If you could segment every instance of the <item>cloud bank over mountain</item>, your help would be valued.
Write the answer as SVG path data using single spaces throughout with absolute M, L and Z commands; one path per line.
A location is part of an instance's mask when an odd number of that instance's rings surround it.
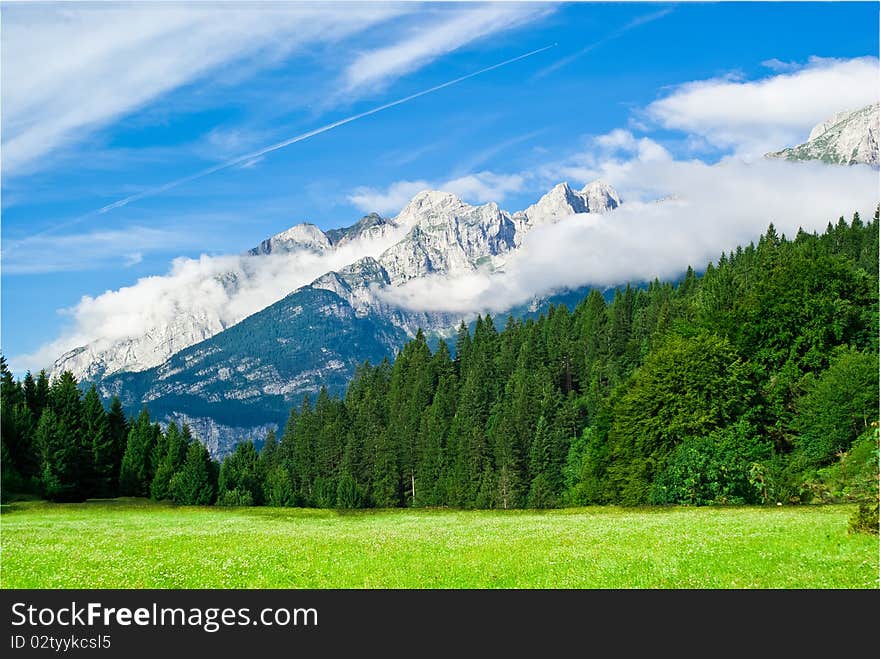
M 846 168 L 813 163 L 783 164 L 777 161 L 760 161 L 749 164 L 732 159 L 711 166 L 701 162 L 637 156 L 631 160 L 607 162 L 583 173 L 613 182 L 625 203 L 612 213 L 574 215 L 555 223 L 536 228 L 525 237 L 522 247 L 507 261 L 503 272 L 476 272 L 457 277 L 431 277 L 412 281 L 401 287 L 383 291 L 387 301 L 413 310 L 468 312 L 477 310 L 499 312 L 564 287 L 573 288 L 586 285 L 611 286 L 624 282 L 675 278 L 691 265 L 699 270 L 722 252 L 756 239 L 772 221 L 778 231 L 792 237 L 799 229 L 820 231 L 842 213 L 857 211 L 869 218 L 878 200 L 876 170 L 862 166 Z

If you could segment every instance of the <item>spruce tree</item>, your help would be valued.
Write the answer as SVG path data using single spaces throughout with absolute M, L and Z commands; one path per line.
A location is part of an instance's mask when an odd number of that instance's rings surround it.
M 144 407 L 129 431 L 125 453 L 122 460 L 119 480 L 120 492 L 123 496 L 137 496 L 142 497 L 149 496 L 151 483 L 155 474 L 155 466 L 151 464 L 153 452 L 157 439 L 157 428 L 151 424 L 148 411 Z
M 112 441 L 112 463 L 116 481 L 114 488 L 118 492 L 118 477 L 120 472 L 122 460 L 126 449 L 129 428 L 127 419 L 124 412 L 120 399 L 115 395 L 111 401 L 110 409 L 107 414 L 108 430 L 109 435 Z
M 5 359 L 0 355 L 0 423 L 0 437 L 7 451 L 4 472 L 8 475 L 9 481 L 3 485 L 4 492 L 10 492 L 14 489 L 26 489 L 28 481 L 39 473 L 39 455 L 34 445 L 35 419 L 27 403 L 27 391 L 13 379 L 11 372 L 7 369 Z
M 276 464 L 271 466 L 266 474 L 262 487 L 265 505 L 276 507 L 280 507 L 292 505 L 294 496 L 289 474 L 287 470 L 280 464 Z
M 90 449 L 92 467 L 90 471 L 91 479 L 86 485 L 89 495 L 104 498 L 114 496 L 118 482 L 118 474 L 115 463 L 115 439 L 111 436 L 107 416 L 94 383 L 83 398 L 83 441 Z
M 39 448 L 41 460 L 40 481 L 43 494 L 46 498 L 55 501 L 77 501 L 82 499 L 80 482 L 79 459 L 80 448 L 76 442 L 71 441 L 64 424 L 62 424 L 52 408 L 48 406 L 41 416 L 36 433 L 36 443 Z
M 184 462 L 191 438 L 186 436 L 181 431 L 173 420 L 166 429 L 164 442 L 165 450 L 158 463 L 150 487 L 150 497 L 155 500 L 164 500 L 171 498 L 170 483 L 172 478 Z
M 54 413 L 58 430 L 62 438 L 71 446 L 64 451 L 68 462 L 65 471 L 75 485 L 75 493 L 70 496 L 80 501 L 90 495 L 89 485 L 92 481 L 93 462 L 90 440 L 84 431 L 83 414 L 81 395 L 77 382 L 71 372 L 65 371 L 51 385 L 49 396 L 49 405 Z
M 253 442 L 249 440 L 239 443 L 230 455 L 226 456 L 221 465 L 218 480 L 218 499 L 222 501 L 226 500 L 239 502 L 247 499 L 257 506 L 262 503 L 263 496 L 261 488 L 259 469 L 259 458 Z M 231 498 L 227 498 L 230 493 L 234 493 Z
M 179 505 L 209 505 L 213 503 L 216 495 L 216 469 L 205 446 L 198 441 L 194 441 L 189 444 L 185 461 L 170 482 L 170 492 L 172 500 Z

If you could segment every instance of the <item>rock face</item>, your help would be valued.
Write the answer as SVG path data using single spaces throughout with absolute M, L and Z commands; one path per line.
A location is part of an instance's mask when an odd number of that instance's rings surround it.
M 279 252 L 291 252 L 299 250 L 308 250 L 316 252 L 321 252 L 330 248 L 331 243 L 326 234 L 314 224 L 308 223 L 302 223 L 294 226 L 261 242 L 259 246 L 248 251 L 249 255 L 266 255 Z
M 776 152 L 767 154 L 767 157 L 797 161 L 804 160 L 818 160 L 826 163 L 847 165 L 860 164 L 880 166 L 880 103 L 876 103 L 857 110 L 841 112 L 814 127 L 805 143 Z
M 260 311 L 225 326 L 218 319 L 187 308 L 174 323 L 125 341 L 81 347 L 59 358 L 53 372 L 69 369 L 82 381 L 96 381 L 103 396 L 119 395 L 129 409 L 135 410 L 146 404 L 156 419 L 186 421 L 216 456 L 229 452 L 242 437 L 263 438 L 267 429 L 283 423 L 291 407 L 323 386 L 333 393 L 342 393 L 356 366 L 366 360 L 377 361 L 390 356 L 421 328 L 436 337 L 450 335 L 463 318 L 456 314 L 413 311 L 391 305 L 379 291 L 428 275 L 451 274 L 502 267 L 530 229 L 574 214 L 609 212 L 621 203 L 614 189 L 598 180 L 577 192 L 562 182 L 524 211 L 511 214 L 490 203 L 473 207 L 447 192 L 427 191 L 417 194 L 395 218 L 387 219 L 372 213 L 351 226 L 325 232 L 310 223 L 299 224 L 262 242 L 241 257 L 245 267 L 215 276 L 217 285 L 236 287 L 247 283 L 252 267 L 260 259 L 294 258 L 302 253 L 347 255 L 366 251 L 360 247 L 372 246 L 376 256 L 361 256 L 341 268 L 322 275 Z
M 268 429 L 283 423 L 292 405 L 298 404 L 304 394 L 316 394 L 323 385 L 333 392 L 341 392 L 357 365 L 367 359 L 375 363 L 387 356 L 407 339 L 405 332 L 382 317 L 359 316 L 345 300 L 329 290 L 306 286 L 216 336 L 180 351 L 159 366 L 140 372 L 117 373 L 101 380 L 98 385 L 102 396 L 119 395 L 126 408 L 137 408 L 146 403 L 153 417 L 165 421 L 187 422 L 215 456 L 231 450 L 238 441 L 249 437 L 260 440 Z
M 601 181 L 597 180 L 587 185 L 580 191 L 572 190 L 567 183 L 560 183 L 547 193 L 535 204 L 516 214 L 516 218 L 525 218 L 528 224 L 532 226 L 557 221 L 563 217 L 578 213 L 603 213 L 617 208 L 620 204 L 620 198 L 612 187 Z
M 424 192 L 416 196 L 398 217 L 397 221 L 412 227 L 403 239 L 382 254 L 378 260 L 388 273 L 390 285 L 397 285 L 418 277 L 439 273 L 455 274 L 472 270 L 484 264 L 495 265 L 498 256 L 505 254 L 517 246 L 516 229 L 509 215 L 493 203 L 472 207 L 450 193 Z

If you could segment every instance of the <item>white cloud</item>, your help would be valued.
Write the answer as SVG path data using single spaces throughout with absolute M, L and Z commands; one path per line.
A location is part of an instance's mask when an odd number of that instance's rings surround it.
M 441 10 L 425 9 L 423 18 L 410 33 L 402 36 L 391 44 L 363 52 L 348 66 L 344 76 L 345 93 L 366 89 L 382 89 L 391 79 L 407 74 L 444 55 L 481 38 L 516 27 L 547 14 L 555 9 L 545 4 L 509 3 L 493 3 L 474 5 L 463 3 L 453 10 L 445 7 Z
M 207 256 L 174 259 L 168 274 L 141 278 L 135 284 L 95 296 L 84 296 L 76 306 L 62 311 L 69 321 L 59 338 L 42 346 L 32 353 L 12 357 L 10 361 L 17 371 L 33 370 L 50 367 L 59 356 L 73 348 L 90 344 L 97 352 L 117 341 L 151 335 L 163 336 L 163 328 L 171 324 L 184 332 L 193 327 L 204 327 L 219 331 L 262 309 L 325 273 L 342 267 L 364 256 L 376 256 L 402 237 L 402 232 L 380 239 L 351 243 L 327 254 L 318 254 L 307 251 L 254 257 L 242 255 Z M 115 244 L 144 247 L 150 231 L 132 232 L 126 229 L 125 236 L 116 235 L 106 238 Z M 72 238 L 66 249 L 72 253 L 95 238 L 96 234 Z M 9 257 L 4 255 L 4 270 L 9 268 Z
M 124 267 L 131 267 L 140 263 L 143 261 L 143 253 L 139 251 L 133 252 L 124 255 Z
M 880 100 L 880 70 L 877 57 L 864 57 L 846 60 L 811 59 L 808 65 L 797 71 L 753 81 L 721 78 L 691 82 L 680 86 L 667 96 L 652 103 L 646 110 L 648 116 L 666 128 L 680 130 L 703 138 L 716 147 L 735 151 L 739 155 L 753 157 L 805 141 L 811 128 L 839 111 L 863 107 Z
M 413 10 L 407 4 L 341 3 L 295 3 L 275 5 L 125 4 L 81 5 L 63 3 L 59 5 L 41 4 L 4 7 L 2 51 L 3 87 L 3 169 L 6 176 L 41 166 L 40 158 L 62 145 L 84 139 L 89 132 L 181 86 L 245 57 L 262 64 L 272 64 L 277 58 L 320 41 L 330 43 L 366 29 L 394 15 Z
M 788 62 L 776 58 L 772 58 L 767 60 L 762 61 L 761 65 L 776 72 L 788 72 L 797 70 L 803 67 L 802 65 L 794 61 Z
M 381 214 L 392 215 L 401 210 L 411 198 L 421 191 L 432 189 L 432 185 L 425 180 L 407 181 L 395 181 L 384 191 L 365 186 L 357 187 L 347 198 L 353 205 L 364 212 L 377 212 Z
M 524 185 L 527 176 L 520 174 L 498 174 L 488 171 L 484 171 L 451 179 L 444 182 L 431 183 L 425 180 L 405 181 L 398 181 L 391 184 L 384 191 L 369 187 L 359 187 L 347 198 L 353 205 L 364 212 L 377 212 L 381 214 L 392 215 L 398 212 L 418 193 L 425 190 L 440 190 L 453 193 L 465 201 L 472 203 L 501 202 L 507 194 L 520 191 Z
M 181 230 L 160 229 L 130 225 L 123 230 L 104 230 L 75 234 L 45 235 L 7 242 L 2 254 L 3 272 L 8 275 L 91 270 L 121 265 L 129 267 L 142 261 L 144 252 L 163 250 L 182 249 L 194 244 L 196 238 Z M 136 246 L 138 251 L 131 251 L 132 246 Z
M 772 221 L 779 232 L 792 237 L 799 229 L 822 231 L 828 222 L 857 210 L 868 218 L 878 202 L 875 170 L 865 166 L 844 167 L 833 165 L 764 160 L 752 163 L 731 159 L 712 165 L 694 161 L 635 157 L 631 160 L 607 162 L 588 172 L 614 185 L 627 202 L 612 213 L 601 215 L 578 214 L 554 224 L 536 228 L 526 236 L 522 248 L 509 259 L 502 272 L 481 271 L 456 278 L 438 277 L 417 280 L 383 293 L 389 302 L 418 310 L 470 313 L 481 311 L 500 312 L 552 291 L 589 285 L 604 287 L 632 281 L 673 278 L 681 274 L 689 264 L 700 269 L 723 252 L 757 239 Z

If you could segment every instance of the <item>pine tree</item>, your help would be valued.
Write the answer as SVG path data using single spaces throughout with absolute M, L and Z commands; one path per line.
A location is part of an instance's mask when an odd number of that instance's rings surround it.
M 45 370 L 41 370 L 38 375 L 35 385 L 35 389 L 32 404 L 29 400 L 29 405 L 33 405 L 31 410 L 34 418 L 39 419 L 45 407 L 49 404 L 50 392 L 50 385 L 49 378 Z
M 120 493 L 124 496 L 137 496 L 144 497 L 150 495 L 150 486 L 155 475 L 155 465 L 151 464 L 154 447 L 157 442 L 157 427 L 151 424 L 148 411 L 144 407 L 129 431 L 124 457 L 121 464 L 119 481 Z
M 246 500 L 258 505 L 262 504 L 263 496 L 261 486 L 259 468 L 259 457 L 253 442 L 249 440 L 238 443 L 235 450 L 223 460 L 220 469 L 218 481 L 218 500 L 225 502 L 237 502 L 233 505 L 242 505 L 238 502 Z
M 267 471 L 263 486 L 263 490 L 265 505 L 276 507 L 288 506 L 293 504 L 294 495 L 288 471 L 281 464 L 276 464 Z
M 386 441 L 391 450 L 399 457 L 398 466 L 402 481 L 401 485 L 407 503 L 413 506 L 418 494 L 416 471 L 419 455 L 422 451 L 419 445 L 421 419 L 433 397 L 435 382 L 434 362 L 423 333 L 419 330 L 415 338 L 399 354 L 392 371 L 388 395 L 389 416 Z
M 315 475 L 315 457 L 314 444 L 316 435 L 320 432 L 319 422 L 312 408 L 310 399 L 307 394 L 303 400 L 293 431 L 291 441 L 290 468 L 292 482 L 297 499 L 305 505 L 312 505 L 312 501 Z
M 271 428 L 267 433 L 262 447 L 259 453 L 259 461 L 258 468 L 261 481 L 265 483 L 269 473 L 273 468 L 281 463 L 278 444 L 275 431 Z
M 79 445 L 71 440 L 64 427 L 51 407 L 44 410 L 36 431 L 36 442 L 40 452 L 41 460 L 40 482 L 43 494 L 48 499 L 55 501 L 77 501 L 82 499 L 79 478 Z
M 216 483 L 215 468 L 206 447 L 198 441 L 194 441 L 189 444 L 185 461 L 172 478 L 170 484 L 170 492 L 173 501 L 179 505 L 209 505 L 213 503 L 216 495 Z
M 170 483 L 172 478 L 184 462 L 191 439 L 187 427 L 185 437 L 173 420 L 168 426 L 165 432 L 164 453 L 159 459 L 154 476 L 150 485 L 150 497 L 157 501 L 171 498 Z
M 111 471 L 115 476 L 114 491 L 118 491 L 118 478 L 121 468 L 122 460 L 126 449 L 129 427 L 121 402 L 117 396 L 113 396 L 109 411 L 107 414 L 108 432 L 112 442 L 112 451 L 111 462 L 113 466 Z
M 2 465 L 9 480 L 3 484 L 3 492 L 10 492 L 16 489 L 26 489 L 28 481 L 39 473 L 39 457 L 34 445 L 35 420 L 27 403 L 27 391 L 14 380 L 11 373 L 7 368 L 5 360 L 0 354 L 0 430 L 0 437 L 6 452 L 6 462 Z
M 556 506 L 556 496 L 554 489 L 552 470 L 553 470 L 553 437 L 551 428 L 546 418 L 542 415 L 538 420 L 535 433 L 530 452 L 530 471 L 532 479 L 528 500 L 529 506 L 533 508 L 549 508 Z
M 336 397 L 330 397 L 325 387 L 322 387 L 317 398 L 314 411 L 319 427 L 314 443 L 315 461 L 314 502 L 318 507 L 331 508 L 335 505 L 338 478 L 345 446 L 345 441 L 347 434 L 347 422 L 344 403 Z
M 75 493 L 70 496 L 80 501 L 89 495 L 88 484 L 92 482 L 92 455 L 90 438 L 86 437 L 84 430 L 81 394 L 75 378 L 69 371 L 65 371 L 51 385 L 49 397 L 49 405 L 53 410 L 60 435 L 71 446 L 64 451 L 68 463 L 65 470 L 74 486 Z
M 82 413 L 83 419 L 84 444 L 90 447 L 92 469 L 90 471 L 91 478 L 86 487 L 89 495 L 104 498 L 114 496 L 118 482 L 118 475 L 115 464 L 115 441 L 111 435 L 107 416 L 94 383 L 84 397 Z

